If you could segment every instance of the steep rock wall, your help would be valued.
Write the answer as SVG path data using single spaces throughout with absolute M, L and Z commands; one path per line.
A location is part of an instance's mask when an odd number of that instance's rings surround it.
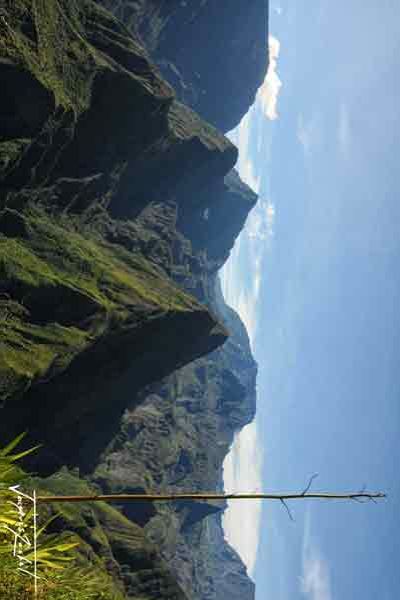
M 257 90 L 262 84 L 268 69 L 268 0 L 257 0 L 250 2 L 246 0 L 190 0 L 183 2 L 179 0 L 138 0 L 134 1 L 120 0 L 100 0 L 126 24 L 129 29 L 140 36 L 165 77 L 174 87 L 180 100 L 196 110 L 201 116 L 224 132 L 232 130 L 240 121 L 254 101 Z

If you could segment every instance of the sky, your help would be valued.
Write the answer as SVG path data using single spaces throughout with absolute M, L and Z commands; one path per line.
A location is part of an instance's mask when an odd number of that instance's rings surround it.
M 313 472 L 319 474 L 312 489 L 340 491 L 367 489 L 388 492 L 388 499 L 377 504 L 292 502 L 293 523 L 281 505 L 266 504 L 232 505 L 224 519 L 225 536 L 237 548 L 256 583 L 256 600 L 305 600 L 392 600 L 400 597 L 400 477 L 400 371 L 398 367 L 400 336 L 400 276 L 398 266 L 400 255 L 399 149 L 400 145 L 400 6 L 397 0 L 281 0 L 272 0 L 270 11 L 270 70 L 253 106 L 230 137 L 239 147 L 238 169 L 243 180 L 260 196 L 220 276 L 226 301 L 238 311 L 246 325 L 259 369 L 257 385 L 257 419 L 240 433 L 224 465 L 225 490 L 303 490 Z

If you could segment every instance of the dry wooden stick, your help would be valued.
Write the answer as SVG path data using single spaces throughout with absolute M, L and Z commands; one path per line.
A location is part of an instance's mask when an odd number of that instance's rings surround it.
M 102 502 L 159 501 L 200 500 L 243 500 L 254 499 L 277 500 L 284 503 L 290 500 L 303 499 L 324 499 L 351 500 L 361 502 L 370 501 L 385 498 L 387 494 L 380 492 L 375 493 L 363 491 L 343 493 L 313 492 L 304 491 L 300 493 L 273 494 L 261 493 L 248 493 L 228 494 L 209 492 L 211 493 L 173 493 L 155 494 L 151 493 L 147 494 L 109 494 L 97 495 L 45 496 L 37 496 L 37 502 L 42 504 L 58 502 Z

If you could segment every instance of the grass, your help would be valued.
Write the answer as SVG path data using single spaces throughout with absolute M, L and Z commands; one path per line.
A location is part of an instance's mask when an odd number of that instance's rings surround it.
M 56 105 L 68 110 L 72 110 L 77 114 L 86 109 L 90 100 L 90 89 L 94 71 L 92 66 L 100 60 L 94 49 L 84 38 L 82 11 L 83 2 L 79 0 L 14 0 L 8 6 L 6 16 L 0 17 L 0 54 L 9 58 L 30 72 L 48 89 L 53 92 Z M 22 23 L 26 24 L 24 28 L 20 27 Z
M 53 93 L 56 107 L 62 110 L 75 113 L 76 118 L 90 106 L 92 85 L 97 72 L 105 68 L 113 70 L 116 66 L 105 55 L 94 47 L 88 40 L 94 26 L 106 35 L 114 45 L 138 50 L 138 46 L 126 33 L 120 23 L 107 11 L 102 7 L 86 0 L 12 0 L 7 5 L 6 10 L 0 11 L 0 56 L 5 57 L 29 72 L 47 89 Z M 142 82 L 146 88 L 146 78 Z
M 31 324 L 24 319 L 19 318 L 13 311 L 13 306 L 18 304 L 2 300 L 0 304 L 4 316 L 0 321 L 0 399 L 4 399 L 9 396 L 22 391 L 29 385 L 31 381 L 39 379 L 45 375 L 52 365 L 62 370 L 66 368 L 76 354 L 87 346 L 89 337 L 87 333 L 75 327 L 64 327 L 54 323 L 50 323 L 44 326 Z
M 21 155 L 25 148 L 30 144 L 31 140 L 24 138 L 19 138 L 21 139 L 16 139 L 0 142 L 0 176 L 12 165 L 16 162 Z
M 46 574 L 46 582 L 39 582 L 37 600 L 125 600 L 126 596 L 116 588 L 115 584 L 107 573 L 93 567 L 67 567 L 60 573 Z M 17 572 L 15 568 L 15 560 L 9 557 L 0 561 L 0 600 L 34 600 L 34 589 L 30 580 Z
M 124 600 L 125 597 L 119 585 L 107 572 L 103 561 L 98 557 L 94 563 L 89 562 L 78 549 L 84 549 L 85 545 L 77 535 L 66 533 L 49 534 L 45 532 L 49 525 L 48 521 L 39 528 L 38 538 L 38 592 L 37 599 L 45 600 Z M 25 455 L 31 453 L 35 448 L 20 452 L 14 451 L 23 438 L 23 434 L 13 440 L 5 447 L 0 449 L 0 598 L 10 600 L 32 600 L 34 596 L 33 579 L 17 571 L 17 561 L 12 554 L 13 534 L 4 526 L 9 526 L 13 529 L 17 529 L 18 515 L 10 503 L 14 498 L 8 488 L 12 485 L 22 484 L 24 490 L 35 488 L 38 482 L 29 477 L 18 465 L 18 461 Z M 32 515 L 28 512 L 25 518 L 26 530 L 32 538 Z M 28 551 L 24 556 L 32 558 Z
M 0 234 L 0 278 L 3 292 L 0 297 L 0 401 L 24 391 L 32 382 L 65 369 L 76 356 L 108 332 L 122 330 L 127 322 L 130 327 L 155 313 L 190 311 L 199 307 L 193 298 L 176 287 L 141 255 L 130 253 L 120 246 L 109 244 L 93 233 L 78 230 L 69 218 L 61 216 L 51 218 L 42 210 L 36 207 L 28 209 L 18 218 L 24 220 L 25 237 L 13 238 Z
M 142 255 L 130 253 L 120 246 L 108 244 L 99 237 L 78 232 L 71 224 L 71 219 L 53 216 L 51 220 L 45 213 L 36 208 L 31 208 L 27 216 L 27 224 L 30 234 L 29 240 L 17 240 L 0 236 L 0 263 L 2 272 L 7 279 L 15 279 L 32 287 L 54 286 L 59 285 L 68 287 L 91 299 L 100 306 L 108 310 L 115 310 L 123 306 L 144 305 L 173 310 L 190 310 L 197 304 L 192 297 L 170 284 Z

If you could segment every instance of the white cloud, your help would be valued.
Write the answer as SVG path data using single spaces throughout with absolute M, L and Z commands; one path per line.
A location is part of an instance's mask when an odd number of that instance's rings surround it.
M 246 160 L 241 160 L 241 166 L 242 180 L 256 193 L 258 193 L 260 186 L 260 177 L 255 175 L 252 161 L 250 159 Z
M 268 230 L 271 235 L 273 235 L 273 230 L 275 218 L 275 208 L 274 204 L 270 203 L 268 203 L 266 213 L 267 213 L 266 217 L 267 221 Z
M 306 517 L 302 556 L 302 575 L 300 579 L 300 587 L 303 594 L 308 600 L 332 600 L 331 582 L 331 578 L 329 565 L 311 535 L 311 514 L 309 509 Z
M 274 233 L 275 211 L 275 207 L 273 203 L 260 200 L 249 216 L 246 225 L 246 233 L 251 239 L 262 241 L 266 241 L 273 237 Z
M 277 110 L 279 93 L 282 86 L 282 84 L 277 71 L 277 65 L 280 52 L 280 44 L 279 40 L 272 36 L 269 36 L 269 58 L 270 62 L 267 74 L 262 85 L 259 89 L 257 95 L 256 100 L 266 117 L 271 120 L 277 119 L 279 115 Z
M 239 295 L 237 309 L 246 328 L 247 332 L 249 336 L 251 346 L 253 347 L 256 330 L 257 323 L 255 309 L 256 298 L 248 292 L 243 290 Z M 256 283 L 253 287 L 257 288 Z
M 262 453 L 260 448 L 256 421 L 244 428 L 236 437 L 230 453 L 227 456 L 224 462 L 224 484 L 226 492 L 235 492 L 260 491 L 262 486 Z M 223 523 L 226 539 L 237 551 L 246 565 L 250 574 L 254 572 L 259 541 L 261 514 L 262 506 L 260 501 L 239 501 L 231 500 L 228 504 L 229 508 L 224 512 Z
M 330 600 L 332 599 L 329 568 L 325 560 L 318 556 L 313 556 L 306 559 L 303 568 L 303 572 L 301 588 L 304 595 L 311 600 Z
M 251 158 L 250 147 L 250 130 L 252 121 L 254 114 L 254 108 L 252 107 L 244 117 L 235 131 L 236 143 L 239 149 L 239 155 L 236 167 L 239 173 L 241 178 L 255 193 L 259 193 L 260 181 L 260 177 L 255 174 L 254 164 Z M 232 141 L 234 136 L 230 134 Z
M 275 208 L 271 202 L 260 199 L 249 215 L 244 229 L 237 240 L 228 260 L 220 272 L 221 285 L 225 301 L 238 312 L 246 328 L 253 350 L 257 331 L 259 308 L 259 300 L 263 271 L 263 259 L 273 235 Z M 257 421 L 254 421 L 237 434 L 231 449 L 224 462 L 224 486 L 227 492 L 253 491 L 262 490 L 262 467 L 263 445 L 258 432 Z M 262 506 L 260 501 L 230 501 L 223 517 L 223 524 L 225 535 L 228 541 L 237 551 L 246 565 L 251 576 L 254 570 L 259 542 Z M 261 149 L 263 139 L 253 137 L 255 133 L 253 125 L 261 109 L 275 118 L 277 96 L 280 86 L 275 81 L 274 94 L 268 96 L 266 83 L 257 101 L 250 109 L 237 128 L 228 135 L 239 147 L 239 159 L 236 167 L 242 180 L 258 194 L 260 189 L 260 177 L 251 156 L 257 143 Z M 248 253 L 246 258 L 251 264 L 251 279 L 243 276 L 238 266 L 241 253 Z M 272 74 L 276 68 L 276 62 L 279 52 L 279 42 L 272 39 Z
M 263 258 L 273 237 L 273 231 L 275 210 L 273 205 L 264 201 L 260 201 L 251 212 L 246 223 L 245 229 L 239 237 L 229 258 L 220 272 L 222 291 L 226 302 L 238 313 L 246 328 L 249 338 L 251 347 L 254 352 L 258 324 L 259 304 L 263 267 Z M 244 279 L 237 267 L 238 258 L 241 244 L 244 239 L 248 242 L 247 246 L 249 253 L 248 259 L 252 266 L 252 277 L 244 283 Z
M 255 269 L 252 281 L 252 287 L 248 290 L 241 284 L 240 279 L 235 271 L 233 261 L 229 265 L 225 265 L 220 274 L 223 294 L 227 304 L 233 307 L 239 314 L 246 328 L 249 338 L 251 347 L 254 348 L 254 344 L 257 328 L 257 307 L 261 278 L 260 261 L 254 265 Z
M 227 492 L 254 491 L 260 490 L 262 486 L 262 459 L 263 447 L 258 435 L 257 422 L 253 421 L 236 435 L 231 449 L 224 462 L 224 487 Z M 239 249 L 237 242 L 229 259 L 220 273 L 222 288 L 226 302 L 236 310 L 244 323 L 249 336 L 251 346 L 253 347 L 257 328 L 258 302 L 262 272 L 262 257 L 260 253 L 255 253 L 254 268 L 254 273 L 249 287 L 245 287 L 236 266 Z M 239 554 L 246 565 L 250 574 L 254 571 L 259 541 L 261 516 L 261 501 L 230 501 L 223 517 L 223 526 L 226 538 Z M 248 235 L 244 231 L 241 235 Z
M 246 288 L 236 266 L 239 249 L 237 242 L 228 261 L 220 273 L 223 293 L 226 301 L 237 311 L 246 327 L 249 336 L 251 347 L 254 348 L 254 343 L 257 330 L 258 304 L 262 273 L 262 254 L 260 244 L 265 246 L 265 241 L 258 237 L 261 231 L 257 218 L 253 225 L 253 237 L 250 250 L 254 251 L 251 284 Z M 262 489 L 262 462 L 263 446 L 258 434 L 257 422 L 253 421 L 237 434 L 231 449 L 224 462 L 224 487 L 227 492 L 256 491 Z M 224 514 L 223 525 L 226 538 L 239 554 L 246 565 L 251 576 L 254 571 L 259 542 L 261 518 L 261 501 L 230 501 Z M 248 227 L 241 235 L 249 237 Z

